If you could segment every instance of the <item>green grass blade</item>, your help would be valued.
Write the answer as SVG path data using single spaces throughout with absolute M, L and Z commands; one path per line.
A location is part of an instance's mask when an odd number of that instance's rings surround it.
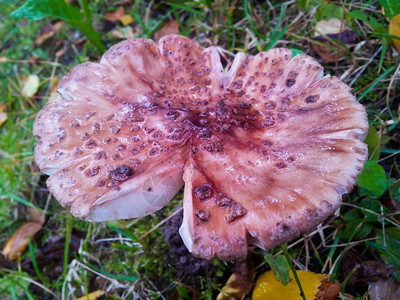
M 285 244 L 281 245 L 281 247 L 288 263 L 293 273 L 293 275 L 299 288 L 301 297 L 304 299 L 302 300 L 307 300 L 305 296 L 305 294 L 298 276 L 295 268 L 290 258 L 287 247 L 287 246 L 286 242 Z
M 369 87 L 364 91 L 360 97 L 358 97 L 358 101 L 361 102 L 361 101 L 379 82 L 395 69 L 398 66 L 392 66 L 383 73 L 376 79 L 375 79 Z
M 86 262 L 87 265 L 94 270 L 104 275 L 114 279 L 120 280 L 124 280 L 134 282 L 138 279 L 137 278 L 136 276 L 132 276 L 116 275 L 103 270 L 93 265 L 88 262 Z
M 34 208 L 38 210 L 43 212 L 43 209 L 42 209 L 31 203 L 15 195 L 11 194 L 3 194 L 5 195 L 1 195 L 1 198 L 5 197 L 10 198 L 17 201 L 18 202 L 32 208 Z

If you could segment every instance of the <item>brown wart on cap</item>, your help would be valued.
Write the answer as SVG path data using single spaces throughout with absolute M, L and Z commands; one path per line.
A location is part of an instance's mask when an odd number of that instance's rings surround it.
M 323 76 L 323 68 L 311 57 L 302 54 L 292 58 L 290 49 L 276 48 L 251 57 L 239 52 L 229 70 L 223 69 L 218 52 L 212 47 L 204 49 L 196 42 L 178 35 L 169 35 L 157 43 L 146 39 L 134 39 L 121 42 L 107 51 L 99 63 L 87 63 L 77 66 L 60 82 L 58 90 L 62 97 L 61 101 L 48 103 L 39 113 L 34 123 L 34 133 L 38 140 L 35 150 L 35 159 L 41 170 L 50 175 L 47 184 L 56 199 L 76 216 L 89 221 L 100 221 L 137 217 L 149 214 L 163 207 L 176 193 L 185 181 L 184 201 L 184 219 L 180 233 L 188 249 L 195 255 L 206 258 L 217 256 L 226 259 L 246 256 L 249 242 L 267 250 L 309 231 L 335 211 L 341 203 L 341 196 L 352 189 L 367 157 L 367 147 L 363 142 L 368 126 L 365 110 L 356 100 L 350 88 L 335 77 Z

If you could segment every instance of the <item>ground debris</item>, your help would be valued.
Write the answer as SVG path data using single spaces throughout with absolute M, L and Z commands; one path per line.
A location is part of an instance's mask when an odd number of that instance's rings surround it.
M 340 281 L 343 282 L 351 271 L 357 266 L 359 266 L 352 276 L 348 280 L 346 286 L 346 292 L 353 294 L 357 294 L 365 292 L 368 288 L 369 283 L 376 282 L 380 280 L 389 278 L 396 270 L 395 268 L 391 267 L 380 262 L 375 260 L 369 260 L 365 261 L 360 257 L 359 253 L 352 251 L 347 251 L 343 257 L 341 270 L 340 273 Z

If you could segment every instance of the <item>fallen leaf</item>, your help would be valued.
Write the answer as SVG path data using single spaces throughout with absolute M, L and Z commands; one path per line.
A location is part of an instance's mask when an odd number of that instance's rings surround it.
M 54 76 L 51 81 L 50 92 L 49 99 L 48 97 L 48 102 L 54 102 L 59 101 L 62 99 L 61 95 L 57 92 L 57 88 L 59 80 L 58 76 Z
M 328 20 L 323 20 L 316 23 L 314 30 L 314 37 L 319 36 L 323 36 L 331 34 L 336 34 L 342 31 L 351 29 L 344 25 L 343 25 L 341 21 L 337 18 L 333 18 Z
M 55 54 L 56 57 L 58 58 L 62 56 L 63 54 L 64 56 L 65 50 L 63 49 L 58 50 Z
M 96 290 L 98 291 L 92 292 L 90 293 L 81 297 L 74 299 L 77 300 L 95 300 L 99 298 L 101 296 L 105 294 L 105 291 L 100 290 Z
M 291 271 L 289 273 L 290 280 L 287 285 L 283 285 L 281 281 L 276 280 L 275 276 L 273 271 L 267 271 L 258 278 L 255 285 L 252 296 L 252 300 L 262 300 L 266 299 L 271 300 L 281 300 L 283 295 L 285 299 L 297 300 L 302 300 L 298 286 Z M 327 278 L 327 275 L 300 270 L 298 270 L 297 273 L 304 292 L 306 299 L 314 299 L 318 293 L 321 282 Z
M 122 16 L 120 20 L 123 26 L 126 26 L 130 24 L 134 21 L 133 17 L 130 15 L 125 15 L 123 16 Z
M 399 39 L 393 38 L 392 39 L 393 42 L 398 52 L 400 52 L 400 13 L 391 19 L 389 26 L 389 34 L 395 36 L 399 38 Z
M 8 116 L 7 107 L 8 109 L 8 103 L 4 103 L 0 105 L 0 125 L 1 127 L 6 120 L 7 120 Z
M 389 278 L 384 280 L 380 280 L 376 282 L 371 283 L 369 286 L 369 300 L 399 300 L 400 298 L 400 283 L 395 280 L 395 279 L 391 277 Z
M 318 292 L 315 297 L 315 300 L 335 300 L 337 297 L 340 291 L 341 284 L 337 283 L 333 283 L 326 280 L 322 281 L 322 282 Z
M 119 39 L 125 39 L 134 38 L 134 34 L 133 29 L 132 27 L 122 27 L 124 28 L 116 29 L 112 30 L 111 33 L 113 36 Z
M 105 15 L 106 20 L 113 22 L 120 21 L 121 19 L 125 14 L 125 12 L 124 7 L 122 7 L 117 10 L 113 12 L 107 13 Z
M 7 242 L 3 249 L 2 254 L 6 256 L 11 260 L 15 260 L 25 251 L 27 247 L 29 242 L 29 238 L 32 238 L 37 232 L 41 230 L 42 226 L 40 223 L 34 222 L 27 222 L 22 224 L 19 228 Z
M 201 299 L 201 295 L 199 291 L 196 289 L 180 282 L 174 282 L 179 285 L 178 286 L 175 290 L 172 296 L 172 300 L 180 300 L 184 299 L 199 300 Z
M 234 273 L 231 275 L 219 294 L 216 299 L 219 300 L 226 300 L 243 299 L 251 290 L 254 283 L 254 279 L 255 275 L 254 267 L 250 257 L 248 257 L 247 260 L 237 261 L 236 267 Z
M 356 33 L 346 26 L 337 18 L 327 20 L 323 20 L 316 23 L 314 30 L 314 35 L 313 39 L 320 44 L 312 43 L 312 47 L 317 54 L 326 62 L 330 63 L 338 60 L 346 54 L 346 49 L 337 42 L 333 42 L 332 40 L 340 41 L 340 43 L 345 44 L 348 48 L 354 45 L 357 39 Z M 332 48 L 335 50 L 334 52 Z
M 52 37 L 57 33 L 59 32 L 62 27 L 64 23 L 65 22 L 60 21 L 53 24 L 51 23 L 47 24 L 46 26 L 42 28 L 41 32 L 41 36 L 37 38 L 34 42 L 36 46 L 39 46 L 48 39 Z
M 50 91 L 52 92 L 56 92 L 57 90 L 57 88 L 59 80 L 58 76 L 53 76 L 51 80 L 51 84 Z
M 27 97 L 30 98 L 38 91 L 40 80 L 39 82 L 39 77 L 36 75 L 30 75 L 25 78 L 24 77 L 23 83 L 22 94 Z
M 38 223 L 42 225 L 44 225 L 45 221 L 45 216 L 44 212 L 38 209 L 32 207 L 28 209 L 29 219 L 30 222 L 33 222 Z
M 357 270 L 353 274 L 347 281 L 346 286 L 346 292 L 350 293 L 359 292 L 363 292 L 367 290 L 369 283 L 373 282 L 390 277 L 395 271 L 395 268 L 391 267 L 380 262 L 371 260 L 369 261 L 365 261 L 361 258 L 359 254 L 353 251 L 347 251 L 344 255 L 341 263 L 341 267 L 339 275 L 339 279 L 342 283 L 346 279 L 349 273 L 357 266 L 359 266 Z
M 179 32 L 179 24 L 176 20 L 172 20 L 172 21 L 167 22 L 163 27 L 154 33 L 154 39 L 157 43 L 163 36 L 170 34 L 178 34 Z

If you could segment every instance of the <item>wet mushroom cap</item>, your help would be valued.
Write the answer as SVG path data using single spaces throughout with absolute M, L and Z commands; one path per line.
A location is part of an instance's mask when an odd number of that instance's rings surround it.
M 41 170 L 50 176 L 47 181 L 48 188 L 62 206 L 69 208 L 74 216 L 90 221 L 102 221 L 137 217 L 149 214 L 163 207 L 177 192 L 184 183 L 184 218 L 180 233 L 188 249 L 195 255 L 205 258 L 218 257 L 228 259 L 246 256 L 249 243 L 267 250 L 309 231 L 335 211 L 341 203 L 341 196 L 352 189 L 367 157 L 367 147 L 363 142 L 368 126 L 365 109 L 356 100 L 352 89 L 335 77 L 324 76 L 321 64 L 305 54 L 292 57 L 289 49 L 277 48 L 251 57 L 239 52 L 228 70 L 224 70 L 216 48 L 202 48 L 197 42 L 178 35 L 168 35 L 156 43 L 147 39 L 126 40 L 110 48 L 98 63 L 85 63 L 76 67 L 60 82 L 58 90 L 62 97 L 61 101 L 49 102 L 35 118 L 34 133 L 38 140 L 35 150 L 35 159 Z

